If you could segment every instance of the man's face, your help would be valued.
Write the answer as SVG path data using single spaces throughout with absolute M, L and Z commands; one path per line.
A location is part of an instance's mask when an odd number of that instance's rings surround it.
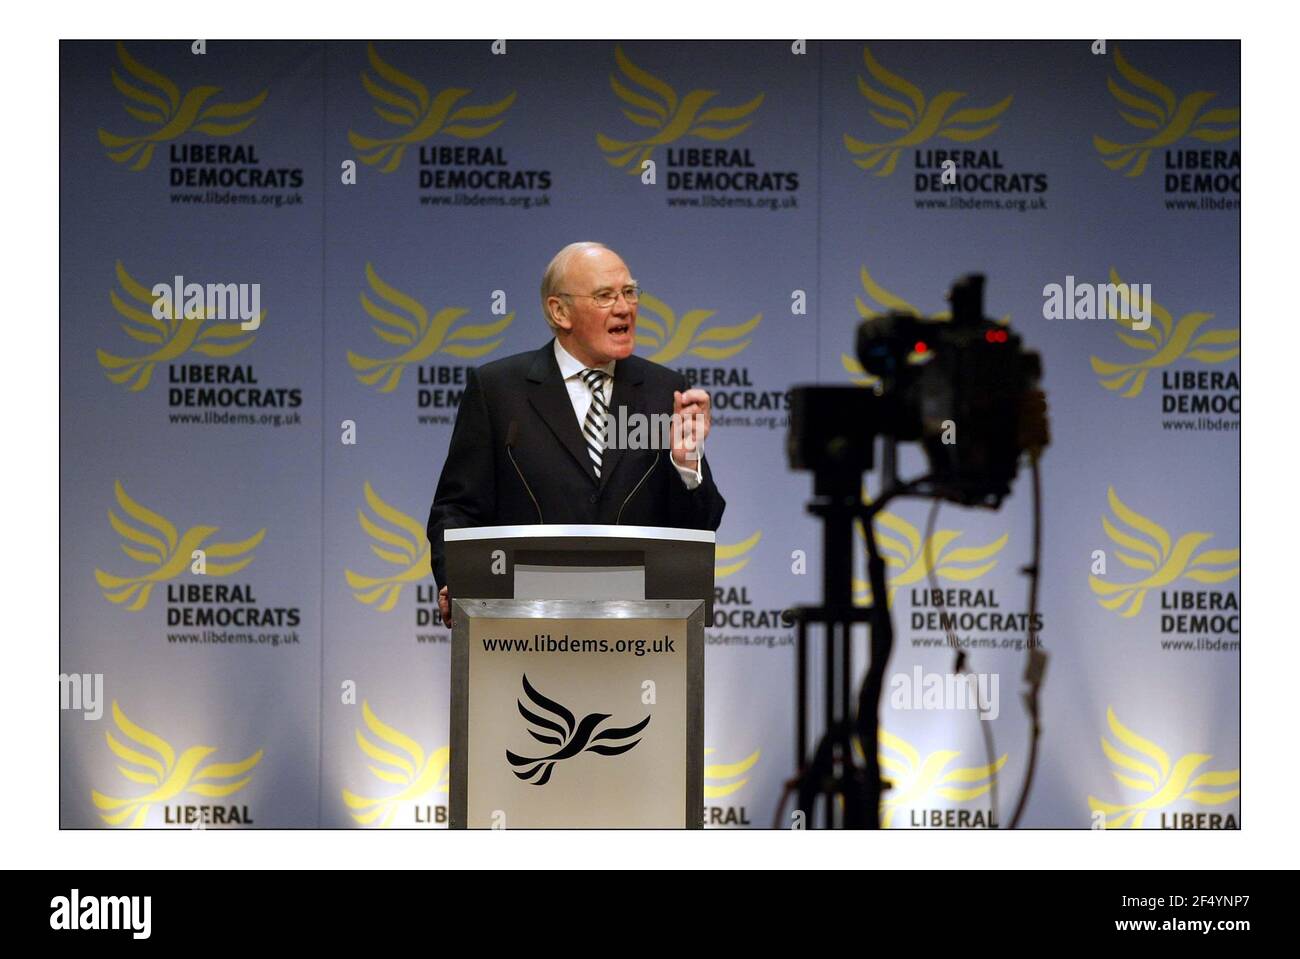
M 557 332 L 562 345 L 577 359 L 588 366 L 597 366 L 630 356 L 634 350 L 637 305 L 629 305 L 621 295 L 610 307 L 599 308 L 592 297 L 602 293 L 616 294 L 625 287 L 633 285 L 632 277 L 623 261 L 612 250 L 597 249 L 586 251 L 571 262 L 560 288 L 577 296 L 556 298 L 552 301 L 557 322 L 566 333 Z

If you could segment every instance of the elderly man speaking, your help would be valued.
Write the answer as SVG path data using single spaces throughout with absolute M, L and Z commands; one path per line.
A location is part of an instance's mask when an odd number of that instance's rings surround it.
M 539 349 L 506 357 L 470 371 L 427 524 L 442 623 L 452 626 L 445 562 L 443 530 L 464 527 L 531 524 L 624 524 L 717 530 L 726 507 L 703 456 L 702 444 L 710 429 L 710 400 L 706 391 L 689 387 L 682 374 L 633 355 L 639 290 L 622 258 L 601 243 L 579 241 L 561 249 L 544 273 L 541 291 L 543 313 L 555 336 Z M 623 443 L 605 426 L 639 421 L 664 422 L 671 413 L 674 429 L 641 431 L 650 443 Z

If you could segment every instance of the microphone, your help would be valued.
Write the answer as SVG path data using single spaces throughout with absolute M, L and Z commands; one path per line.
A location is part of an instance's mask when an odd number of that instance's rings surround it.
M 653 458 L 652 464 L 625 499 L 622 504 L 616 518 L 616 525 L 621 524 L 621 517 L 624 510 L 632 498 L 656 467 L 659 461 L 660 457 L 657 453 Z
M 518 438 L 519 428 L 517 421 L 511 419 L 508 428 L 505 447 L 508 456 L 534 504 L 537 511 L 539 525 L 544 523 L 542 512 L 535 496 L 513 454 L 513 449 Z

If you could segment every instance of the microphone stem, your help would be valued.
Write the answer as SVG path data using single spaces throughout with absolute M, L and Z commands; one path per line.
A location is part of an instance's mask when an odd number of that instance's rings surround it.
M 656 467 L 660 457 L 656 454 L 649 469 L 643 475 L 637 484 L 624 500 L 617 515 L 615 525 L 619 525 L 624 510 L 632 498 Z
M 537 500 L 532 491 L 513 454 L 512 448 L 508 443 L 505 448 L 508 456 L 513 465 L 537 511 L 539 524 L 544 524 L 543 515 Z

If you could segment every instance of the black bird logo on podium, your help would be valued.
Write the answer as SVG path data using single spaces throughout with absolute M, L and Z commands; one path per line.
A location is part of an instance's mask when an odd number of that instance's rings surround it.
M 559 748 L 549 755 L 535 758 L 523 757 L 507 750 L 506 757 L 517 777 L 537 786 L 546 785 L 556 764 L 584 752 L 593 752 L 601 755 L 612 756 L 627 752 L 640 742 L 639 734 L 650 724 L 650 715 L 634 726 L 596 731 L 601 723 L 611 718 L 611 714 L 591 713 L 578 722 L 573 712 L 561 704 L 541 694 L 530 683 L 525 673 L 521 679 L 525 694 L 538 711 L 554 718 L 537 714 L 517 699 L 518 710 L 531 726 L 527 732 L 538 742 Z

